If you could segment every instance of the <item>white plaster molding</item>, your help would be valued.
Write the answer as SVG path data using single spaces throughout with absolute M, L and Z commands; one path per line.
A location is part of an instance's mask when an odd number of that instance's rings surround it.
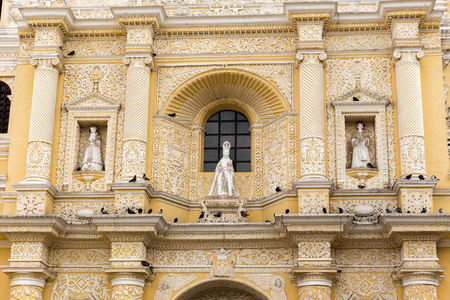
M 10 280 L 10 285 L 13 286 L 27 285 L 36 286 L 43 288 L 45 287 L 45 280 L 43 280 L 32 278 L 14 278 Z
M 414 278 L 416 279 L 404 279 L 402 282 L 403 287 L 406 287 L 412 285 L 428 285 L 439 286 L 439 282 L 438 279 L 419 278 Z
M 298 287 L 309 286 L 323 286 L 332 287 L 332 282 L 331 280 L 323 279 L 305 279 L 297 281 L 297 285 Z
M 111 286 L 122 285 L 133 285 L 141 287 L 144 287 L 145 283 L 145 281 L 141 279 L 125 278 L 116 278 L 111 280 Z

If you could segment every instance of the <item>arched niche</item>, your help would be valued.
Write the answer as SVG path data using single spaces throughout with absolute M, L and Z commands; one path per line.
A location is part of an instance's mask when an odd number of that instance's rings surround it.
M 194 285 L 186 288 L 176 295 L 173 299 L 178 300 L 209 299 L 207 298 L 210 297 L 219 296 L 224 293 L 229 293 L 226 295 L 234 295 L 237 299 L 250 300 L 267 300 L 271 299 L 268 295 L 254 287 L 248 284 L 241 281 L 236 280 L 222 279 L 217 280 L 208 280 L 197 283 Z
M 242 104 L 242 110 L 245 110 L 249 119 L 258 123 L 268 121 L 285 112 L 291 111 L 281 92 L 274 85 L 263 78 L 250 72 L 236 69 L 219 69 L 202 73 L 188 80 L 173 91 L 160 111 L 160 114 L 167 114 L 176 113 L 177 119 L 187 125 L 201 125 L 202 117 L 202 112 L 207 112 L 204 107 L 209 107 L 211 104 L 216 105 L 221 101 L 224 103 L 228 101 L 228 104 Z

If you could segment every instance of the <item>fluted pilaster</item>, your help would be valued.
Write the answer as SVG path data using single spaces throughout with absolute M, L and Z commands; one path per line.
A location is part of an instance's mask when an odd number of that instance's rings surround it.
M 149 99 L 150 69 L 148 66 L 152 61 L 152 57 L 133 57 L 131 58 L 125 57 L 124 62 L 129 65 L 127 76 L 125 119 L 125 128 L 123 154 L 123 169 L 122 180 L 127 180 L 137 175 L 140 179 L 145 172 L 147 141 L 148 121 Z
M 297 58 L 300 62 L 299 70 L 300 90 L 300 103 L 299 107 L 300 127 L 301 174 L 300 178 L 316 177 L 325 178 L 325 136 L 324 121 L 325 116 L 324 99 L 323 76 L 323 64 L 320 62 L 326 58 L 326 54 L 322 52 L 320 53 L 305 53 L 297 52 Z
M 406 175 L 410 174 L 417 175 L 421 174 L 426 175 L 425 149 L 424 142 L 424 132 L 421 83 L 420 66 L 419 59 L 424 56 L 423 50 L 418 51 L 411 50 L 407 51 L 395 51 L 393 55 L 397 60 L 395 65 L 396 69 L 397 86 L 398 116 L 400 145 L 401 161 L 401 171 L 402 175 Z

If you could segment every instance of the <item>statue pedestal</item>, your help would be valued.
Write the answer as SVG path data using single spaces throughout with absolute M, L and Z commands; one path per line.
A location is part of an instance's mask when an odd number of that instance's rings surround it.
M 205 216 L 197 221 L 203 223 L 234 223 L 247 222 L 247 219 L 241 215 L 242 211 L 246 212 L 246 203 L 245 199 L 236 197 L 226 196 L 204 196 L 200 201 L 200 205 Z M 216 215 L 220 212 L 220 217 Z
M 351 169 L 347 169 L 347 171 L 346 172 L 348 176 L 356 178 L 359 180 L 359 184 L 365 186 L 366 184 L 367 179 L 378 175 L 378 173 L 379 173 L 377 168 L 353 168 Z

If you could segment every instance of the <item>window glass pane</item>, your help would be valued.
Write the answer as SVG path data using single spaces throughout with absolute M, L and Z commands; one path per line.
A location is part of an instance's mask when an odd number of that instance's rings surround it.
M 237 161 L 250 161 L 251 159 L 251 150 L 249 149 L 238 149 L 236 150 L 237 155 L 236 157 Z
M 219 139 L 217 135 L 214 135 L 210 136 L 205 136 L 204 146 L 207 148 L 211 148 L 212 147 L 217 148 L 219 145 Z
M 237 166 L 235 171 L 238 172 L 251 172 L 251 163 L 239 163 L 238 161 Z
M 245 147 L 251 147 L 251 137 L 249 136 L 237 136 L 237 143 L 236 147 L 240 147 L 238 148 Z
M 223 143 L 226 141 L 230 142 L 231 146 L 231 148 L 232 148 L 236 147 L 235 142 L 235 136 L 233 135 L 221 135 L 220 138 L 220 145 L 218 146 L 222 147 Z
M 247 134 L 251 133 L 249 131 L 250 126 L 248 122 L 238 122 L 237 125 L 237 133 L 242 134 Z
M 213 117 L 212 115 L 208 121 L 218 121 L 219 119 L 219 113 L 214 114 Z
M 235 132 L 235 123 L 233 122 L 224 122 L 220 123 L 220 133 L 223 134 L 234 134 Z
M 237 120 L 242 120 L 247 121 L 247 119 L 243 114 L 239 113 L 237 113 Z
M 218 162 L 219 159 L 217 150 L 211 150 L 205 149 L 204 152 L 204 160 L 210 162 Z
M 220 113 L 220 119 L 223 120 L 235 120 L 236 112 L 232 111 L 223 111 L 221 112 Z
M 218 129 L 219 127 L 219 123 L 213 122 L 207 122 L 206 127 L 205 125 L 206 134 L 217 134 L 219 133 Z
M 204 172 L 215 172 L 215 170 L 217 163 L 206 163 L 205 161 L 204 166 Z

